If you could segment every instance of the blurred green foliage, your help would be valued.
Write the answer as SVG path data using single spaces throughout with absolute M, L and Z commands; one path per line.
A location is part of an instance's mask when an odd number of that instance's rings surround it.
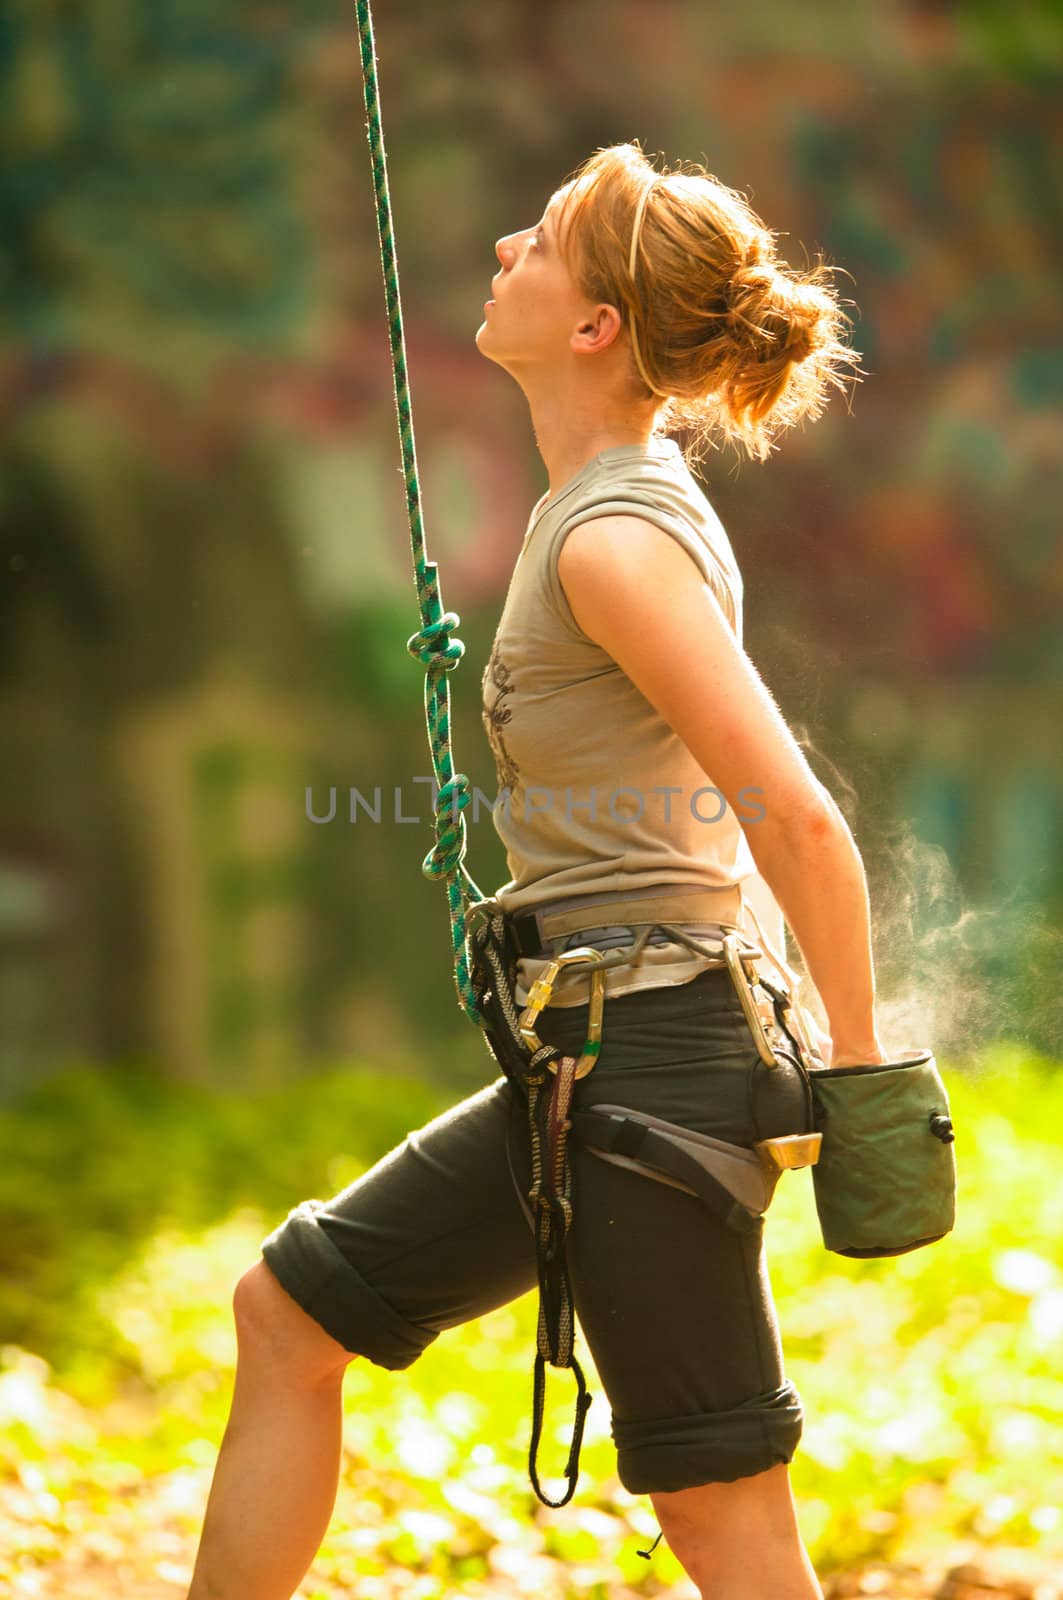
M 93 1318 L 94 1292 L 160 1229 L 201 1230 L 241 1203 L 275 1208 L 296 1191 L 334 1192 L 414 1124 L 440 1109 L 440 1092 L 414 1078 L 345 1069 L 265 1094 L 234 1094 L 165 1082 L 144 1068 L 125 1066 L 117 1070 L 73 1069 L 52 1078 L 17 1108 L 0 1114 L 1 1339 L 25 1344 L 59 1362 L 91 1360 L 112 1348 L 109 1329 Z
M 170 0 L 18 1 L 0 22 L 0 424 L 0 1001 L 0 1101 L 73 1055 L 107 1061 L 152 1051 L 157 1071 L 251 1083 L 300 1059 L 415 1048 L 463 1025 L 453 987 L 445 898 L 420 875 L 431 825 L 311 828 L 301 813 L 305 785 L 406 786 L 428 766 L 419 675 L 404 646 L 416 623 L 354 15 L 340 0 L 310 0 L 296 8 Z M 597 146 L 636 137 L 658 161 L 696 160 L 748 195 L 795 266 L 821 249 L 837 267 L 867 379 L 759 469 L 722 455 L 703 464 L 705 489 L 733 540 L 746 585 L 746 647 L 855 829 L 872 881 L 876 944 L 900 981 L 931 971 L 985 1000 L 978 1020 L 950 1030 L 919 996 L 943 1049 L 1011 1032 L 1052 1049 L 1060 1033 L 1058 926 L 1063 905 L 1063 762 L 1057 734 L 1063 659 L 1063 565 L 1059 545 L 1060 225 L 1052 147 L 1063 52 L 1058 5 L 890 0 L 872 9 L 772 0 L 724 11 L 693 0 L 410 1 L 376 16 L 379 71 L 428 542 L 468 653 L 453 681 L 455 765 L 494 793 L 478 685 L 526 517 L 544 486 L 520 390 L 474 346 L 499 237 L 533 221 L 557 183 Z M 41 863 L 55 859 L 59 890 L 79 911 L 42 946 L 18 906 L 44 900 Z M 487 893 L 509 876 L 487 822 L 472 831 L 467 866 Z M 249 777 L 228 789 L 189 781 L 199 751 L 226 747 Z M 1006 945 L 1007 973 L 967 961 L 972 912 Z M 1036 913 L 1052 926 L 1030 954 L 1011 928 Z M 235 681 L 248 690 L 229 717 L 210 696 Z M 947 924 L 930 888 L 948 876 L 956 891 Z M 263 800 L 284 811 L 287 829 L 254 820 Z M 145 719 L 158 735 L 129 748 Z

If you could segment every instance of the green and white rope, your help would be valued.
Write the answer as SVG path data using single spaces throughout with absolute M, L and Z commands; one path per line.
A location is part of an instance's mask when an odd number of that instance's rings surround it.
M 406 642 L 408 651 L 425 666 L 425 711 L 436 785 L 435 806 L 436 843 L 423 860 L 422 870 L 428 878 L 444 878 L 448 896 L 456 988 L 463 1011 L 479 1026 L 481 1019 L 470 977 L 466 923 L 468 906 L 486 899 L 464 866 L 467 840 L 464 811 L 471 799 L 468 776 L 454 772 L 450 725 L 450 702 L 447 675 L 464 655 L 464 644 L 451 633 L 461 624 L 458 614 L 442 611 L 437 565 L 427 559 L 423 526 L 392 219 L 378 93 L 374 37 L 368 0 L 356 0 L 363 79 L 396 398 L 415 577 L 423 628 Z

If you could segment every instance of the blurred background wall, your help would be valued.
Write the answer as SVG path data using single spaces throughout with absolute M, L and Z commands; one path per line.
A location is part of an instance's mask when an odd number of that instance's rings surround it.
M 355 1052 L 484 1083 L 496 1069 L 457 1006 L 445 895 L 420 869 L 432 841 L 421 671 L 405 650 L 419 622 L 410 561 L 353 9 L 330 0 L 274 5 L 194 0 L 22 0 L 0 27 L 2 345 L 0 358 L 0 1097 L 74 1059 L 147 1059 L 164 1074 L 255 1085 Z M 747 193 L 796 266 L 820 248 L 840 267 L 867 379 L 761 466 L 720 451 L 700 469 L 746 577 L 746 646 L 851 822 L 869 871 L 887 1032 L 961 1053 L 999 1035 L 1057 1048 L 1063 890 L 1063 540 L 1060 535 L 1059 98 L 1063 35 L 1055 6 L 977 1 L 705 5 L 702 0 L 405 1 L 375 21 L 428 543 L 467 652 L 452 684 L 456 764 L 490 797 L 497 783 L 480 721 L 480 679 L 529 510 L 546 486 L 520 391 L 473 346 L 501 235 L 534 222 L 553 188 L 595 147 L 635 137 L 664 160 L 693 159 Z M 469 826 L 468 866 L 485 893 L 509 876 L 486 806 Z M 351 788 L 380 801 L 380 822 L 347 804 Z

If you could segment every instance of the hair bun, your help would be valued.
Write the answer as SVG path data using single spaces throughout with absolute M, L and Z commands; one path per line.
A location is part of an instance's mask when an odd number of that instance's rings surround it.
M 778 265 L 755 250 L 749 259 L 735 270 L 725 288 L 726 325 L 735 343 L 761 358 L 783 354 L 794 363 L 804 361 L 817 347 L 816 332 L 823 308 L 815 291 L 794 281 Z

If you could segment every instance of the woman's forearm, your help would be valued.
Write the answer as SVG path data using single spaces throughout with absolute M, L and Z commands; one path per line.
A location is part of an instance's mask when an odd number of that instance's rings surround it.
M 862 860 L 847 822 L 826 789 L 823 808 L 798 825 L 772 826 L 768 818 L 746 831 L 758 868 L 773 892 L 800 949 L 806 968 L 827 1012 L 832 1045 L 832 1065 L 844 1065 L 883 1059 L 875 1021 L 875 986 L 867 884 Z

